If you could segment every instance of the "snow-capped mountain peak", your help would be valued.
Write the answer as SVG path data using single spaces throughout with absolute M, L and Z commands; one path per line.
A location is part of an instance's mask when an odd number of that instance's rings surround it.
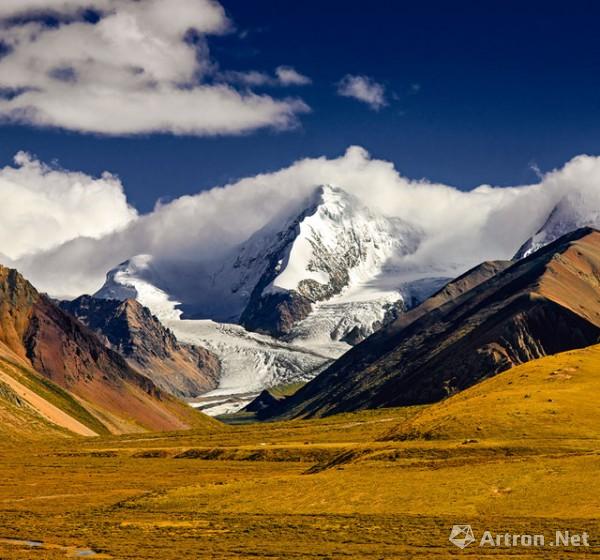
M 309 364 L 310 375 L 314 375 L 325 362 L 340 355 L 397 314 L 405 298 L 411 299 L 417 293 L 402 280 L 397 263 L 418 249 L 422 239 L 422 232 L 398 218 L 384 216 L 338 186 L 324 185 L 315 188 L 305 200 L 286 215 L 277 216 L 225 255 L 210 262 L 196 262 L 190 254 L 186 259 L 168 260 L 164 256 L 138 255 L 109 272 L 105 284 L 95 296 L 113 299 L 135 298 L 148 307 L 179 336 L 186 340 L 190 333 L 219 356 L 223 367 L 222 389 L 243 386 L 253 390 L 271 383 L 291 380 L 299 376 L 296 364 Z M 419 297 L 428 295 L 439 285 L 437 281 L 419 286 Z M 232 356 L 241 356 L 240 343 L 244 341 L 243 359 L 233 361 Z
M 264 293 L 295 290 L 316 301 L 323 300 L 339 292 L 341 288 L 370 277 L 380 269 L 384 262 L 394 254 L 414 251 L 419 241 L 418 235 L 397 218 L 386 218 L 373 212 L 354 197 L 340 188 L 325 184 L 316 190 L 314 203 L 298 222 L 296 234 L 289 248 L 278 262 L 277 275 L 265 289 Z
M 145 254 L 141 254 L 133 257 L 108 272 L 105 283 L 94 297 L 101 299 L 118 300 L 135 299 L 148 308 L 158 317 L 162 320 L 176 320 L 180 318 L 182 312 L 176 308 L 181 303 L 172 299 L 169 294 L 159 287 L 161 283 L 159 274 L 153 265 L 153 256 Z
M 524 258 L 566 234 L 582 227 L 600 227 L 600 208 L 580 192 L 573 192 L 561 199 L 554 207 L 543 226 L 532 237 L 526 241 L 515 255 L 516 259 Z M 600 202 L 600 194 L 597 194 L 598 202 Z
M 276 232 L 270 227 L 264 228 L 255 234 L 241 247 L 236 263 L 237 270 L 241 270 L 243 279 L 252 279 L 252 290 L 245 290 L 250 296 L 239 320 L 251 329 L 278 335 L 290 333 L 293 325 L 307 317 L 313 309 L 313 304 L 328 300 L 379 275 L 384 265 L 391 257 L 415 252 L 420 240 L 420 233 L 397 218 L 387 218 L 368 208 L 352 195 L 337 187 L 326 185 L 318 188 L 301 212 Z

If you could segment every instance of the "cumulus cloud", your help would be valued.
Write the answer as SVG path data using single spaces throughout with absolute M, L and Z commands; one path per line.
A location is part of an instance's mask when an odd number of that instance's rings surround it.
M 122 228 L 136 218 L 137 212 L 128 205 L 122 186 L 117 178 L 107 173 L 98 178 L 92 178 L 82 173 L 70 172 L 44 165 L 27 153 L 21 152 L 15 158 L 15 167 L 6 167 L 0 170 L 0 251 L 3 262 L 19 258 L 29 253 L 47 250 L 73 239 L 84 237 L 97 238 Z
M 9 121 L 64 128 L 77 131 L 115 135 L 157 132 L 198 135 L 238 134 L 264 127 L 283 129 L 297 126 L 299 115 L 310 110 L 305 103 L 295 98 L 274 98 L 247 90 L 238 91 L 231 84 L 214 82 L 219 67 L 210 57 L 206 36 L 227 33 L 233 26 L 221 5 L 213 0 L 76 0 L 51 1 L 35 0 L 9 1 L 0 7 L 0 18 L 5 19 L 0 29 L 0 41 L 9 49 L 0 62 L 0 117 Z M 284 85 L 298 84 L 304 77 L 291 68 L 279 67 L 273 80 Z M 55 26 L 47 26 L 43 20 L 10 18 L 45 12 L 71 16 Z M 98 21 L 83 18 L 80 11 L 92 7 L 99 15 Z
M 113 0 L 55 0 L 51 2 L 48 0 L 4 0 L 0 5 L 0 17 L 6 19 L 25 16 L 32 14 L 72 14 L 89 8 L 104 9 L 108 8 L 111 4 Z
M 279 81 L 283 85 L 307 85 L 311 83 L 311 79 L 303 75 L 298 72 L 293 68 L 288 66 L 279 66 L 276 70 L 276 75 Z
M 59 246 L 20 259 L 16 264 L 41 289 L 57 294 L 74 296 L 95 291 L 102 285 L 106 271 L 136 254 L 153 254 L 158 262 L 169 263 L 164 269 L 189 274 L 193 267 L 200 274 L 204 265 L 228 253 L 261 227 L 299 211 L 319 184 L 332 184 L 343 188 L 385 215 L 399 217 L 423 231 L 424 240 L 417 252 L 397 263 L 399 278 L 410 279 L 425 274 L 458 274 L 484 260 L 511 258 L 520 246 L 542 226 L 555 206 L 566 199 L 574 200 L 593 208 L 600 208 L 600 158 L 583 156 L 573 159 L 562 168 L 546 174 L 538 184 L 499 188 L 486 185 L 467 192 L 445 185 L 407 179 L 398 173 L 392 163 L 372 158 L 363 148 L 351 147 L 342 157 L 305 159 L 277 172 L 254 176 L 192 196 L 184 196 L 168 204 L 158 204 L 152 213 L 132 219 L 126 210 L 121 223 L 106 222 L 106 227 L 116 229 L 100 238 L 76 237 L 75 227 L 69 234 L 72 239 Z M 10 255 L 12 239 L 4 235 L 0 240 L 0 252 Z M 45 234 L 40 231 L 38 239 L 30 238 L 28 247 L 43 246 Z M 104 211 L 104 220 L 112 219 L 113 208 Z M 4 222 L 5 206 L 0 208 L 0 223 Z M 197 281 L 197 275 L 191 274 L 190 285 Z M 112 185 L 121 196 L 120 185 Z M 127 225 L 121 229 L 122 222 L 128 219 Z M 37 173 L 45 178 L 49 173 Z
M 381 84 L 366 76 L 358 75 L 352 75 L 348 74 L 339 82 L 337 91 L 340 96 L 353 98 L 366 104 L 372 109 L 377 111 L 387 105 L 385 94 L 385 87 Z

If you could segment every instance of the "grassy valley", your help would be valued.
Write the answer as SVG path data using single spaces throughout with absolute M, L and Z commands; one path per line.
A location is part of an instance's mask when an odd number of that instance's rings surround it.
M 435 405 L 373 410 L 316 419 L 229 426 L 208 433 L 204 430 L 51 440 L 31 448 L 4 441 L 0 451 L 1 468 L 12 475 L 0 484 L 0 514 L 4 522 L 0 552 L 2 559 L 30 559 L 36 550 L 19 540 L 43 541 L 34 554 L 44 558 L 64 558 L 78 549 L 96 551 L 98 558 L 215 558 L 450 558 L 460 551 L 448 542 L 449 529 L 456 523 L 472 523 L 474 531 L 552 533 L 556 529 L 590 533 L 592 548 L 562 548 L 559 557 L 549 548 L 533 550 L 470 547 L 461 553 L 472 558 L 585 558 L 599 552 L 600 431 L 593 399 L 600 381 L 600 346 L 538 360 L 501 374 Z

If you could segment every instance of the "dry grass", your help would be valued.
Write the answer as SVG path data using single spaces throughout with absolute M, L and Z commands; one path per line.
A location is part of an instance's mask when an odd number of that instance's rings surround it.
M 426 435 L 435 438 L 475 438 L 520 440 L 537 438 L 545 440 L 598 440 L 600 436 L 600 416 L 596 395 L 600 395 L 600 344 L 586 349 L 567 352 L 524 364 L 472 387 L 447 400 L 429 407 L 395 429 L 391 435 L 402 438 Z
M 560 361 L 532 364 L 527 378 L 514 370 L 469 390 L 464 401 L 457 397 L 429 408 L 387 409 L 315 420 L 226 427 L 218 433 L 205 434 L 199 431 L 57 441 L 35 446 L 0 444 L 0 465 L 7 476 L 0 478 L 1 537 L 44 541 L 46 548 L 36 551 L 20 543 L 0 542 L 0 559 L 66 558 L 80 548 L 90 548 L 110 558 L 143 560 L 255 558 L 300 559 L 356 559 L 451 558 L 458 552 L 447 540 L 453 523 L 472 523 L 476 531 L 552 534 L 555 529 L 589 533 L 593 549 L 481 549 L 473 546 L 460 553 L 473 558 L 587 558 L 600 552 L 600 485 L 597 481 L 600 467 L 599 417 L 589 381 L 600 370 L 597 349 L 555 357 Z M 437 426 L 443 439 L 382 440 L 396 426 L 430 426 Z M 555 424 L 542 422 L 544 398 L 555 398 L 563 421 Z M 477 438 L 464 439 L 469 427 L 483 426 Z M 532 394 L 527 400 L 519 394 L 525 390 Z M 546 379 L 569 374 L 555 382 Z

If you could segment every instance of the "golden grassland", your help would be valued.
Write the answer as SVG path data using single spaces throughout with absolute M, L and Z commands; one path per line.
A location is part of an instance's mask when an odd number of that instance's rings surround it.
M 434 406 L 360 412 L 316 420 L 228 426 L 210 433 L 199 431 L 90 438 L 51 439 L 43 443 L 0 443 L 0 520 L 0 559 L 67 558 L 89 549 L 98 553 L 95 558 L 136 559 L 345 559 L 450 558 L 458 555 L 473 558 L 600 558 L 600 418 L 596 401 L 600 386 L 600 346 L 549 358 L 515 368 Z M 500 533 L 542 533 L 553 537 L 555 529 L 589 533 L 592 547 L 527 549 L 469 547 L 462 552 L 447 541 L 451 526 L 470 522 L 478 535 L 485 529 Z M 33 548 L 25 543 L 1 539 L 43 541 L 43 545 Z

